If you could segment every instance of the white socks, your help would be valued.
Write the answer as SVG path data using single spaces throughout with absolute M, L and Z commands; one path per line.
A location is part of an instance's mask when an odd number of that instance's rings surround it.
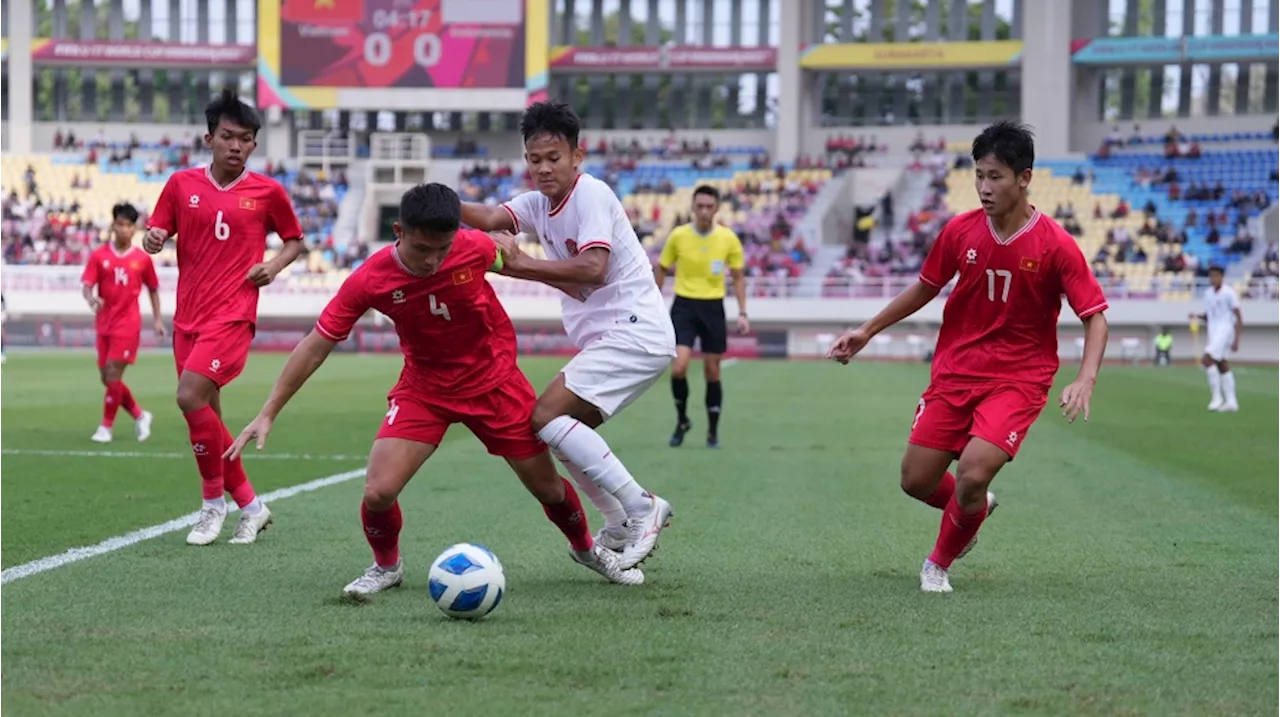
M 559 416 L 551 421 L 538 433 L 539 437 L 557 454 L 579 469 L 587 478 L 620 504 L 628 517 L 639 517 L 649 514 L 653 504 L 651 496 L 641 488 L 602 438 L 594 430 L 570 416 Z M 603 508 L 589 492 L 588 497 L 604 512 Z
M 1225 403 L 1233 405 L 1237 403 L 1234 374 L 1230 371 L 1220 374 L 1221 390 Z
M 204 499 L 202 502 L 202 509 L 212 509 L 224 512 L 227 510 L 225 498 L 223 496 L 215 499 Z
M 587 496 L 592 504 L 599 510 L 605 520 L 605 527 L 621 526 L 626 518 L 626 512 L 619 500 L 599 486 L 576 465 L 571 461 L 559 450 L 554 450 L 553 454 L 560 462 L 568 472 L 581 492 Z
M 1216 365 L 1209 365 L 1205 370 L 1211 390 L 1211 399 L 1215 402 L 1222 400 L 1222 390 L 1223 376 Z M 1234 380 L 1232 377 L 1232 384 L 1234 387 Z
M 255 497 L 250 503 L 241 508 L 242 513 L 246 515 L 256 515 L 262 510 L 263 506 L 259 498 Z

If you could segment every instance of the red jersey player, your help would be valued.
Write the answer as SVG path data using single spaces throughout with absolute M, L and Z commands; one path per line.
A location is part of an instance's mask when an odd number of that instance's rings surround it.
M 503 265 L 496 243 L 485 233 L 461 229 L 461 204 L 455 191 L 439 183 L 413 187 L 401 200 L 399 220 L 394 226 L 397 242 L 371 256 L 344 283 L 321 315 L 314 330 L 295 348 L 258 417 L 245 428 L 226 455 L 234 458 L 255 435 L 260 450 L 277 415 L 340 341 L 346 340 L 360 318 L 373 308 L 393 320 L 406 361 L 399 380 L 388 396 L 389 407 L 370 453 L 361 512 L 365 534 L 374 554 L 374 564 L 343 590 L 351 595 L 368 595 L 398 586 L 405 576 L 397 539 L 403 523 L 397 495 L 436 449 L 451 424 L 463 423 L 485 444 L 491 454 L 503 457 L 528 489 L 543 504 L 545 513 L 570 541 L 572 558 L 616 583 L 638 585 L 645 579 L 639 568 L 622 569 L 618 555 L 593 542 L 579 498 L 571 485 L 557 474 L 546 446 L 533 433 L 530 422 L 537 395 L 517 365 L 515 329 L 484 274 Z
M 192 448 L 202 480 L 203 505 L 195 526 L 186 538 L 189 545 L 210 545 L 220 534 L 227 510 L 223 492 L 229 492 L 243 512 L 230 543 L 251 544 L 272 519 L 270 510 L 258 500 L 239 460 L 224 460 L 222 454 L 233 439 L 221 420 L 220 390 L 244 369 L 254 332 L 259 291 L 300 255 L 302 232 L 288 196 L 281 184 L 245 168 L 262 123 L 256 111 L 226 89 L 205 110 L 208 132 L 204 139 L 214 154 L 209 167 L 181 170 L 169 178 L 152 214 L 143 247 L 150 253 L 159 253 L 167 239 L 176 234 L 179 275 L 174 320 L 174 354 L 179 376 L 177 402 L 187 422 Z M 285 243 L 275 259 L 264 262 L 268 234 L 275 231 Z
M 1103 312 L 1109 306 L 1078 245 L 1060 226 L 1028 203 L 1027 189 L 1032 177 L 1034 146 L 1031 132 L 1019 123 L 999 122 L 985 129 L 974 141 L 972 151 L 982 209 L 956 216 L 945 226 L 928 255 L 917 283 L 903 292 L 873 319 L 839 337 L 828 356 L 845 364 L 878 333 L 917 312 L 958 274 L 959 278 L 945 305 L 929 386 L 918 403 L 901 469 L 901 487 L 911 496 L 945 512 L 935 547 L 921 569 L 921 589 L 928 592 L 951 592 L 948 568 L 974 545 L 979 527 L 997 503 L 988 488 L 997 472 L 1015 456 L 1029 428 L 1044 408 L 1058 366 L 1057 327 L 1063 294 L 1085 328 L 1084 356 L 1077 378 L 1064 389 L 1059 405 L 1070 422 L 1080 413 L 1088 421 L 1090 400 L 1109 332 Z M 947 470 L 958 457 L 958 478 Z
M 157 277 L 151 257 L 132 245 L 132 240 L 137 228 L 138 212 L 131 204 L 123 203 L 114 206 L 111 240 L 91 253 L 82 276 L 84 298 L 94 313 L 98 366 L 101 380 L 106 389 L 102 422 L 90 440 L 100 443 L 111 443 L 113 423 L 119 408 L 124 407 L 134 419 L 137 441 L 145 441 L 150 435 L 153 415 L 139 406 L 122 380 L 125 369 L 135 362 L 140 341 L 141 315 L 138 300 L 143 285 L 148 288 L 154 321 L 154 331 L 159 336 L 165 336 L 165 327 L 162 321 Z

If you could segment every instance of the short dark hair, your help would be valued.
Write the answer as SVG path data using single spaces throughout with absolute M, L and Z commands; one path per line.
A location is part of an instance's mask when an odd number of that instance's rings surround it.
M 720 201 L 720 192 L 715 188 L 709 185 L 704 184 L 696 187 L 692 193 L 695 198 L 699 195 L 706 195 L 711 197 L 718 202 Z
M 240 100 L 236 92 L 229 88 L 225 88 L 218 96 L 205 106 L 205 116 L 209 133 L 213 134 L 221 120 L 226 120 L 239 126 L 253 131 L 255 138 L 262 125 L 261 118 L 256 109 Z
M 1214 264 L 1216 265 L 1211 265 L 1208 269 L 1208 273 L 1212 274 L 1214 273 L 1225 274 L 1225 269 L 1223 266 Z
M 402 227 L 422 232 L 443 233 L 455 232 L 461 227 L 461 202 L 456 192 L 448 186 L 438 183 L 428 183 L 418 185 L 405 192 L 400 202 L 399 221 Z
M 538 136 L 545 135 L 564 138 L 572 149 L 578 149 L 581 126 L 581 121 L 574 111 L 568 104 L 560 102 L 542 101 L 530 105 L 522 116 L 520 130 L 525 143 Z
M 1032 168 L 1035 157 L 1033 133 L 1027 125 L 1012 120 L 1001 120 L 985 128 L 974 140 L 972 146 L 972 158 L 976 162 L 990 155 L 1019 174 Z
M 112 215 L 113 221 L 123 218 L 131 222 L 137 224 L 139 217 L 139 212 L 131 203 L 123 202 L 113 206 L 112 211 Z

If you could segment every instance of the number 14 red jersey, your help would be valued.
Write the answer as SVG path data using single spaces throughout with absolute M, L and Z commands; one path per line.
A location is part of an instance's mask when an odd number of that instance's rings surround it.
M 264 259 L 268 234 L 275 232 L 285 241 L 301 238 L 302 232 L 286 190 L 275 180 L 247 170 L 225 187 L 219 186 L 206 167 L 181 170 L 170 177 L 161 193 L 148 224 L 177 235 L 176 243 L 179 274 L 174 321 L 175 330 L 192 332 L 214 325 L 243 321 L 256 322 L 259 289 L 245 279 L 249 270 Z
M 920 281 L 941 289 L 958 273 L 959 278 L 945 305 L 932 370 L 932 382 L 942 384 L 988 379 L 1031 383 L 1049 387 L 1059 367 L 1057 329 L 1063 294 L 1078 317 L 1083 318 L 1107 309 L 1107 302 L 1075 239 L 1050 218 L 1036 210 L 1025 226 L 1007 239 L 999 240 L 990 221 L 981 209 L 959 215 L 947 223 L 929 253 L 920 274 Z

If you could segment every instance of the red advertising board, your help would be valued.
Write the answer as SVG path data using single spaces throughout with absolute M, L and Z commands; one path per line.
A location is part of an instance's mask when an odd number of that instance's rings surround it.
M 97 41 L 41 38 L 32 41 L 32 60 L 34 64 L 64 64 L 80 66 L 155 67 L 213 67 L 228 68 L 256 66 L 257 56 L 256 45 L 234 45 L 184 44 L 126 41 Z
M 663 46 L 659 47 L 557 47 L 552 50 L 549 63 L 552 72 L 603 72 L 612 73 L 666 71 L 745 72 L 770 72 L 776 70 L 777 56 L 776 47 Z

